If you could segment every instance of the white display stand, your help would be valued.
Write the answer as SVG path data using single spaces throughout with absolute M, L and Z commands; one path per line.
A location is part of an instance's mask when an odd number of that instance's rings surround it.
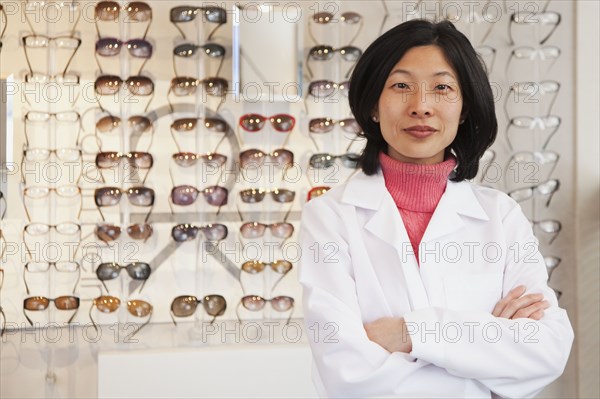
M 131 352 L 115 351 L 99 352 L 98 357 L 98 398 L 162 398 L 171 397 L 181 398 L 192 397 L 199 398 L 234 397 L 255 398 L 284 397 L 313 398 L 318 397 L 311 381 L 311 355 L 309 346 L 305 343 L 296 344 L 255 344 L 169 350 L 144 350 Z

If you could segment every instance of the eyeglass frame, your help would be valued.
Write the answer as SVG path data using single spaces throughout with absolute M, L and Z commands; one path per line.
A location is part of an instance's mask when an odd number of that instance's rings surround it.
M 32 222 L 28 209 L 25 202 L 25 197 L 36 200 L 40 198 L 38 198 L 29 196 L 29 198 L 26 193 L 30 190 L 34 188 L 40 189 L 41 188 L 48 190 L 48 197 L 52 191 L 56 192 L 59 197 L 68 198 L 73 198 L 71 197 L 66 197 L 58 194 L 58 189 L 65 187 L 77 187 L 78 191 L 77 195 L 80 197 L 80 206 L 77 215 L 76 219 L 80 218 L 83 208 L 83 195 L 81 187 L 77 185 L 72 185 L 68 184 L 66 185 L 62 185 L 57 187 L 39 186 L 28 186 L 23 189 L 23 202 L 25 210 L 28 220 L 28 222 Z
M 77 45 L 71 54 L 61 75 L 64 76 L 66 75 L 69 67 L 74 57 L 81 46 L 82 42 L 82 39 L 72 36 L 60 36 L 52 37 L 44 35 L 32 34 L 34 35 L 26 35 L 21 39 L 24 50 L 26 60 L 30 75 L 34 75 L 35 73 L 33 70 L 29 57 L 27 49 L 29 47 L 26 44 L 27 39 L 31 37 L 42 37 L 48 39 L 49 42 L 47 48 L 49 48 L 50 41 L 53 41 L 60 38 L 66 38 L 76 40 L 78 44 Z
M 75 261 L 69 261 L 47 262 L 39 262 L 29 261 L 24 265 L 23 272 L 23 279 L 26 290 L 27 295 L 30 295 L 30 290 L 26 280 L 26 276 L 27 272 L 30 273 L 37 273 L 29 270 L 29 265 L 32 263 L 44 263 L 48 265 L 48 269 L 42 273 L 48 273 L 53 265 L 55 269 L 58 273 L 70 273 L 77 272 L 77 278 L 73 287 L 72 294 L 75 294 L 77 286 L 80 280 L 81 274 L 81 266 L 79 262 Z M 70 263 L 76 265 L 76 270 L 70 271 L 59 270 L 57 266 L 60 263 Z

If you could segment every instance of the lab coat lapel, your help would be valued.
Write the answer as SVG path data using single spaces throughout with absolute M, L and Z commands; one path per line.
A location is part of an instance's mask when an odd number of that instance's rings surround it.
M 343 201 L 352 205 L 369 210 L 370 216 L 368 216 L 364 228 L 373 234 L 386 244 L 395 248 L 398 258 L 382 260 L 392 265 L 401 265 L 393 270 L 399 270 L 403 273 L 411 308 L 415 310 L 429 306 L 429 302 L 415 257 L 412 253 L 412 249 L 409 238 L 399 212 L 391 196 L 385 186 L 385 182 L 382 173 L 372 176 L 367 176 L 360 172 L 349 181 L 343 196 Z M 390 281 L 379 281 L 384 286 L 389 285 Z M 396 289 L 403 289 L 399 285 Z M 393 282 L 393 276 L 389 277 Z
M 478 201 L 469 183 L 465 181 L 456 183 L 457 182 L 448 181 L 446 189 L 437 206 L 422 238 L 422 243 L 426 243 L 431 242 L 453 233 L 465 227 L 465 219 L 460 215 L 482 220 L 490 220 Z

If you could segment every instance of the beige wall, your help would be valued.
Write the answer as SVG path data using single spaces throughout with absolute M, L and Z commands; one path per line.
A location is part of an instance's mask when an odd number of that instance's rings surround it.
M 576 21 L 576 113 L 576 163 L 575 167 L 576 195 L 577 290 L 578 292 L 576 337 L 578 362 L 578 398 L 600 398 L 599 367 L 600 360 L 599 351 L 599 319 L 600 311 L 599 300 L 600 286 L 599 282 L 600 204 L 600 172 L 599 168 L 600 152 L 600 143 L 599 136 L 600 128 L 598 111 L 600 107 L 598 92 L 600 64 L 597 39 L 600 35 L 599 25 L 597 19 L 600 14 L 600 4 L 596 1 L 579 0 L 577 4 Z

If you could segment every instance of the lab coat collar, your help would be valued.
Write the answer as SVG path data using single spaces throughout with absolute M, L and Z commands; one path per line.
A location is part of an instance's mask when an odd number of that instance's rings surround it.
M 369 176 L 360 171 L 349 180 L 342 197 L 342 202 L 361 208 L 380 211 L 373 216 L 369 223 L 369 229 L 378 230 L 380 236 L 386 237 L 385 241 L 396 242 L 403 237 L 405 233 L 393 228 L 388 211 L 397 210 L 390 194 L 385 186 L 385 181 L 381 170 L 375 175 Z M 448 181 L 447 187 L 438 204 L 423 237 L 422 241 L 426 242 L 456 231 L 465 224 L 460 215 L 486 221 L 490 219 L 475 195 L 469 182 L 456 182 Z

